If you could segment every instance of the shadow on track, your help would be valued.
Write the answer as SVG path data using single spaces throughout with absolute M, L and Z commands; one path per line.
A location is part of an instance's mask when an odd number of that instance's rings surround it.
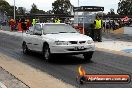
M 64 65 L 75 65 L 82 64 L 93 63 L 93 61 L 86 61 L 84 60 L 82 55 L 53 55 L 52 59 L 49 63 L 48 61 L 49 64 Z M 44 63 L 48 63 L 45 61 L 41 53 L 37 53 L 32 51 L 26 56 L 36 57 L 34 58 L 40 59 L 44 61 Z M 23 55 L 25 56 L 24 53 Z

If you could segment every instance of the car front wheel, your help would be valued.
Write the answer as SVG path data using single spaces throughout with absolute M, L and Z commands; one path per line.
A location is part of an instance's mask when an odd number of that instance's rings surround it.
M 29 50 L 26 44 L 26 42 L 23 42 L 22 46 L 23 52 L 24 54 L 28 54 Z
M 89 52 L 84 54 L 83 55 L 85 60 L 87 61 L 91 61 L 92 57 L 94 52 Z
M 43 56 L 46 61 L 50 61 L 51 57 L 51 55 L 50 50 L 48 45 L 45 45 L 43 48 Z

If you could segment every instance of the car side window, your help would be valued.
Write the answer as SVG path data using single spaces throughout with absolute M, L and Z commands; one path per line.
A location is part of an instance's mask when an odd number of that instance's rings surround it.
M 38 35 L 42 34 L 42 30 L 41 25 L 37 24 L 35 25 L 34 26 L 34 35 Z

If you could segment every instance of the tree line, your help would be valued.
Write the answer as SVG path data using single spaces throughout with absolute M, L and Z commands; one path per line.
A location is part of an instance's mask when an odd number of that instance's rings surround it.
M 71 10 L 73 6 L 70 1 L 71 0 L 57 0 L 53 2 L 52 5 L 52 10 L 46 11 L 38 9 L 36 4 L 33 3 L 31 6 L 31 7 L 30 11 L 27 11 L 25 7 L 16 7 L 15 5 L 16 10 L 15 8 L 16 12 L 16 15 L 24 15 L 28 13 L 29 14 L 62 14 L 69 15 L 71 14 Z M 117 13 L 120 15 L 132 15 L 132 0 L 119 0 L 119 3 L 117 3 L 118 5 Z M 11 6 L 8 2 L 4 0 L 0 0 L 0 12 L 2 12 L 8 15 L 12 15 L 13 17 L 14 10 L 14 6 Z M 112 8 L 109 10 L 111 11 L 106 14 L 112 15 L 116 14 L 115 13 L 114 9 Z
M 36 4 L 34 2 L 31 6 L 31 7 L 30 11 L 26 11 L 28 10 L 24 7 L 16 7 L 15 5 L 16 10 L 15 8 L 16 14 L 17 15 L 24 15 L 28 13 L 29 14 L 66 14 L 70 15 L 70 10 L 73 5 L 71 4 L 70 0 L 57 0 L 53 2 L 52 5 L 52 10 L 46 11 L 38 9 Z M 0 0 L 0 12 L 2 12 L 8 15 L 12 15 L 13 17 L 14 11 L 14 6 L 11 6 L 8 2 L 4 0 Z

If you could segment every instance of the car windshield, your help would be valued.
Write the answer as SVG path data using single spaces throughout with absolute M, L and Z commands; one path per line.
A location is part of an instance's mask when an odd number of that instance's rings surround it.
M 52 34 L 65 33 L 77 33 L 77 32 L 72 26 L 64 24 L 46 24 L 42 27 L 44 28 L 44 33 L 47 34 Z

